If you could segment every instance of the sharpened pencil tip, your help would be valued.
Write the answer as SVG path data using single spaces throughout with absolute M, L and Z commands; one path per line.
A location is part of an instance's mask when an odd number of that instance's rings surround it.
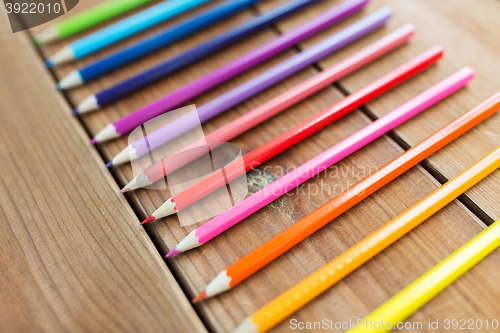
M 112 166 L 113 166 L 113 161 L 111 161 L 107 163 L 106 166 L 108 168 Z
M 50 68 L 51 67 L 55 64 L 50 60 L 46 60 L 45 63 L 46 67 Z
M 191 301 L 192 303 L 193 304 L 194 304 L 206 298 L 207 294 L 206 295 L 206 290 L 203 290 L 200 294 Z
M 73 109 L 72 114 L 75 115 L 79 113 L 79 111 L 78 107 L 77 107 Z
M 96 144 L 97 142 L 96 138 L 92 138 L 90 142 L 92 144 Z
M 129 189 L 124 188 L 120 190 L 120 193 L 125 193 L 129 191 Z
M 150 216 L 140 223 L 140 225 L 142 225 L 155 220 L 155 217 L 152 215 L 150 215 Z
M 180 253 L 179 249 L 178 251 L 177 248 L 172 249 L 165 257 L 166 258 L 167 258 Z

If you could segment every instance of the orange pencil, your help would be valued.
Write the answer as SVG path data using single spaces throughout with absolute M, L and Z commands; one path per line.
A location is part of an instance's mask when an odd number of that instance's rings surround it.
M 307 304 L 329 288 L 375 256 L 409 232 L 474 185 L 483 179 L 495 170 L 500 167 L 500 146 L 424 198 L 391 221 L 386 224 L 300 282 L 246 318 L 233 333 L 265 332 Z
M 214 280 L 192 301 L 195 302 L 216 295 L 232 288 L 313 233 L 406 171 L 453 140 L 496 112 L 500 107 L 500 91 L 483 102 L 404 153 L 353 186 L 265 243 L 218 274 Z

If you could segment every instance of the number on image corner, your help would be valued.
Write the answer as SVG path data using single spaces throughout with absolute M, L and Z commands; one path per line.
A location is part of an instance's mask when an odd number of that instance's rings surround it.
M 47 7 L 48 13 L 51 13 L 51 8 L 55 14 L 61 12 L 61 5 L 56 2 L 52 4 L 36 3 L 14 3 L 14 4 L 7 2 L 5 5 L 7 14 L 15 13 L 28 14 L 26 13 L 34 14 L 38 14 L 44 13 L 45 9 L 45 5 Z

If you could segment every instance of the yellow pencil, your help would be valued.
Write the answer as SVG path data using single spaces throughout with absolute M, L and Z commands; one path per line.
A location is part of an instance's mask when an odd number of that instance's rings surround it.
M 468 189 L 488 175 L 500 166 L 500 146 L 446 183 L 388 223 L 367 237 L 302 281 L 245 319 L 235 331 L 235 333 L 252 332 L 265 332 L 279 323 L 311 301 L 326 290 L 410 231 Z
M 471 240 L 415 281 L 367 316 L 363 321 L 359 321 L 356 328 L 348 330 L 347 333 L 352 332 L 386 332 L 401 324 L 407 318 L 466 272 L 494 250 L 500 246 L 500 219 Z M 383 327 L 376 329 L 373 327 L 380 327 L 383 321 Z

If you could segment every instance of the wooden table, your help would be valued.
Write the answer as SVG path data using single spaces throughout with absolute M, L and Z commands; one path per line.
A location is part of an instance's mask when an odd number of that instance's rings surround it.
M 500 144 L 500 114 L 495 115 L 360 203 L 229 292 L 192 306 L 189 301 L 222 269 L 295 222 L 500 89 L 499 1 L 489 0 L 405 1 L 393 0 L 374 1 L 365 10 L 267 62 L 192 100 L 199 106 L 384 5 L 392 5 L 395 17 L 383 28 L 237 106 L 203 125 L 207 134 L 409 21 L 416 25 L 416 36 L 406 45 L 233 140 L 245 154 L 435 44 L 444 45 L 446 57 L 436 65 L 262 165 L 272 176 L 281 167 L 296 167 L 467 64 L 476 71 L 476 79 L 465 88 L 335 165 L 334 175 L 316 177 L 305 184 L 331 185 L 332 192 L 306 196 L 298 194 L 282 197 L 202 247 L 162 261 L 162 256 L 197 226 L 181 227 L 174 216 L 141 227 L 138 223 L 170 196 L 168 190 L 140 190 L 122 195 L 117 191 L 133 177 L 129 164 L 107 170 L 103 165 L 128 144 L 126 138 L 93 147 L 87 141 L 106 125 L 311 18 L 339 1 L 325 0 L 159 82 L 91 114 L 79 117 L 70 116 L 70 109 L 89 95 L 124 79 L 279 4 L 282 0 L 265 1 L 82 87 L 63 93 L 55 91 L 54 84 L 71 70 L 99 58 L 212 5 L 206 5 L 76 63 L 47 70 L 42 61 L 64 45 L 65 41 L 36 49 L 31 42 L 33 31 L 12 34 L 4 10 L 0 15 L 0 120 L 0 252 L 0 332 L 177 332 L 230 332 L 242 319 L 387 222 Z M 500 217 L 500 174 L 498 170 L 290 318 L 305 322 L 325 319 L 341 322 L 360 319 Z M 412 316 L 408 322 L 422 322 L 427 333 L 429 320 L 462 319 L 500 320 L 500 250 L 496 251 Z M 94 5 L 102 0 L 82 0 L 69 16 Z M 292 332 L 288 319 L 272 332 Z

